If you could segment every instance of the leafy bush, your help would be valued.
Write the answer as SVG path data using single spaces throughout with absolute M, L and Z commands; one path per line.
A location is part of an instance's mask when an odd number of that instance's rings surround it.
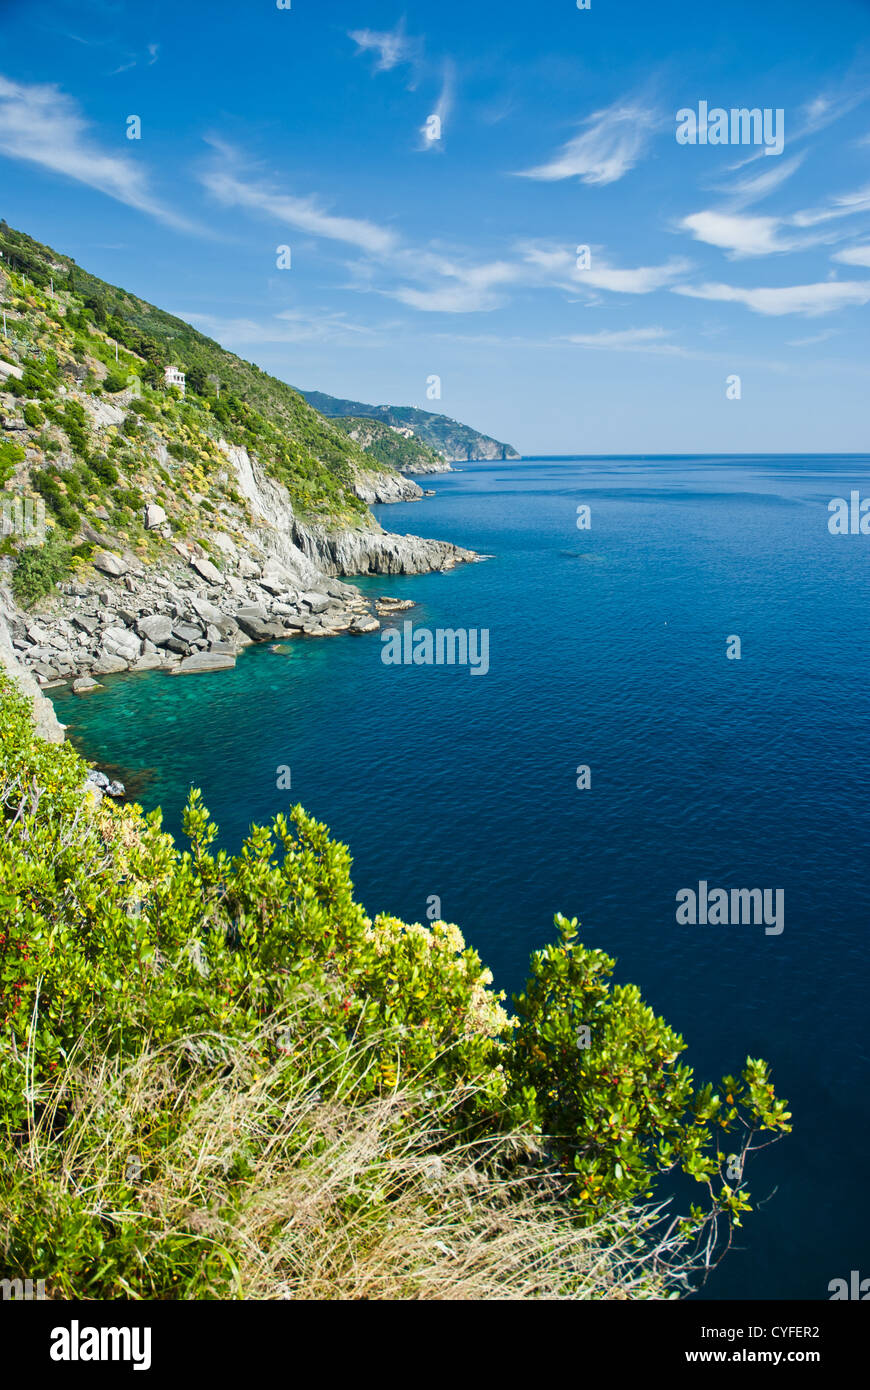
M 237 856 L 212 849 L 217 831 L 195 791 L 185 812 L 186 852 L 137 807 L 83 804 L 84 763 L 68 745 L 48 746 L 33 738 L 26 703 L 0 681 L 0 803 L 8 830 L 0 845 L 0 1200 L 9 1269 L 27 1268 L 67 1286 L 73 1275 L 92 1297 L 118 1296 L 128 1286 L 159 1298 L 233 1282 L 206 1254 L 202 1237 L 241 1229 L 269 1153 L 285 1153 L 287 1135 L 308 1133 L 286 1117 L 313 1104 L 337 1107 L 357 1135 L 375 1109 L 403 1094 L 388 1137 L 391 1154 L 425 1151 L 450 1166 L 465 1152 L 480 1179 L 520 1187 L 581 1230 L 620 1222 L 632 1197 L 676 1165 L 706 1185 L 707 1205 L 669 1223 L 657 1249 L 671 1252 L 674 1271 L 695 1268 L 692 1240 L 708 1250 L 710 1223 L 740 1221 L 749 1193 L 719 1178 L 725 1135 L 737 1130 L 740 1162 L 756 1131 L 785 1132 L 789 1116 L 769 1088 L 763 1063 L 748 1061 L 743 1078 L 694 1091 L 690 1069 L 675 1064 L 683 1042 L 644 1007 L 634 987 L 609 987 L 612 960 L 576 945 L 576 925 L 559 918 L 560 942 L 533 957 L 532 977 L 510 1020 L 478 956 L 450 924 L 408 925 L 387 914 L 370 919 L 354 900 L 348 851 L 299 808 L 251 831 Z M 121 1125 L 146 1174 L 138 1186 L 107 1170 L 106 1126 Z M 323 1135 L 301 1159 L 291 1143 L 273 1211 L 289 1211 L 300 1160 L 318 1184 Z M 359 1202 L 382 1240 L 388 1214 L 411 1193 L 406 1174 L 388 1199 L 360 1189 Z M 267 1263 L 282 1246 L 282 1226 L 266 1219 L 256 1247 Z M 128 1126 L 131 1077 L 170 1077 L 160 1098 L 149 1080 Z M 223 1116 L 255 1101 L 250 1128 L 229 1138 Z M 631 1246 L 649 1254 L 649 1213 L 630 1225 Z M 46 1158 L 34 1187 L 32 1136 L 37 1132 Z M 592 1046 L 577 1052 L 578 1019 L 591 1028 Z M 335 1218 L 353 1230 L 354 1212 L 343 1205 Z M 199 1225 L 191 1227 L 190 1183 Z
M 110 394 L 115 394 L 125 389 L 128 384 L 127 374 L 116 371 L 110 371 L 103 380 L 102 384 L 104 391 Z
M 26 459 L 26 451 L 22 446 L 10 440 L 0 440 L 0 486 L 14 474 L 16 465 Z
M 25 422 L 30 428 L 37 429 L 41 429 L 45 421 L 45 416 L 36 402 L 29 402 L 24 406 L 23 415 Z
M 69 549 L 51 538 L 40 546 L 25 546 L 19 551 L 12 577 L 12 588 L 15 599 L 21 606 L 28 607 L 51 592 L 52 588 L 69 572 L 71 553 Z

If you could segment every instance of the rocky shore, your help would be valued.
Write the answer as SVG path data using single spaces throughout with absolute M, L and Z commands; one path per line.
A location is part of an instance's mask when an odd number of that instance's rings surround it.
M 63 584 L 51 608 L 34 615 L 7 610 L 8 644 L 15 659 L 41 688 L 69 681 L 78 693 L 94 688 L 100 677 L 124 671 L 162 669 L 173 674 L 193 674 L 233 667 L 239 652 L 252 643 L 377 631 L 382 617 L 411 605 L 388 597 L 370 602 L 353 586 L 325 573 L 304 576 L 272 556 L 259 565 L 246 554 L 239 555 L 235 574 L 219 570 L 196 543 L 177 542 L 177 561 L 153 574 L 134 557 L 103 549 L 93 554 L 94 579 Z M 410 538 L 375 533 L 361 544 L 352 532 L 328 539 L 324 536 L 310 538 L 309 550 L 312 560 L 326 546 L 334 567 L 361 560 L 367 572 L 407 573 L 448 566 L 472 555 L 437 542 L 419 542 L 419 555 Z

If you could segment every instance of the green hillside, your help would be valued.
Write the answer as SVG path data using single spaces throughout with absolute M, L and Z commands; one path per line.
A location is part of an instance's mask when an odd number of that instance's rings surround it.
M 54 427 L 64 428 L 57 416 L 59 386 L 111 397 L 131 386 L 140 392 L 144 407 L 135 408 L 141 422 L 168 399 L 162 388 L 165 367 L 172 365 L 186 373 L 186 399 L 169 412 L 169 432 L 216 438 L 256 451 L 259 462 L 286 486 L 299 513 L 320 519 L 360 514 L 364 508 L 352 491 L 354 470 L 372 465 L 347 435 L 324 420 L 295 390 L 228 351 L 181 320 L 83 270 L 73 260 L 0 222 L 0 249 L 7 272 L 2 290 L 8 331 L 2 347 L 7 361 L 27 368 L 23 383 L 5 382 L 15 394 L 51 407 L 46 413 Z M 85 440 L 75 441 L 66 431 L 78 462 L 87 462 Z M 130 441 L 115 452 L 137 453 Z
M 443 457 L 419 439 L 406 437 L 384 422 L 370 417 L 342 417 L 334 417 L 334 423 L 379 463 L 404 473 L 425 473 L 443 471 L 446 465 Z
M 379 420 L 388 425 L 411 428 L 420 440 L 448 460 L 514 459 L 521 457 L 512 446 L 498 441 L 448 417 L 413 407 L 382 405 L 373 406 L 357 401 L 333 397 L 319 391 L 302 391 L 302 396 L 321 414 L 328 417 L 367 417 Z

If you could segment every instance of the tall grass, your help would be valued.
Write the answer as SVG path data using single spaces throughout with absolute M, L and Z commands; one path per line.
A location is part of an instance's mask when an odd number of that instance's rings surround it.
M 214 1035 L 188 1038 L 171 1049 L 151 1047 L 128 1066 L 89 1048 L 84 1037 L 63 1073 L 32 1097 L 30 1131 L 0 1155 L 0 1263 L 4 1277 L 46 1277 L 49 1298 L 424 1299 L 611 1299 L 667 1297 L 673 1285 L 656 1256 L 638 1242 L 644 1215 L 633 1208 L 584 1230 L 576 1223 L 554 1180 L 545 1179 L 527 1136 L 443 1140 L 468 1096 L 433 1093 L 422 1078 L 377 1099 L 362 1100 L 327 1068 L 298 1075 L 286 1058 L 263 1070 L 261 1047 L 233 1045 Z

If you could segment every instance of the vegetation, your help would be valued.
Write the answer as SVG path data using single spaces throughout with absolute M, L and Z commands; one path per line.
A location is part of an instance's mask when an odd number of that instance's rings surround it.
M 440 455 L 416 438 L 407 438 L 379 420 L 350 417 L 336 417 L 333 423 L 358 443 L 364 450 L 381 464 L 402 472 L 429 471 L 434 467 L 443 467 L 443 460 Z
M 409 427 L 422 443 L 446 459 L 519 458 L 512 446 L 500 442 L 446 416 L 413 407 L 382 405 L 373 406 L 357 401 L 332 397 L 323 392 L 310 391 L 302 393 L 308 403 L 327 418 L 344 417 L 367 417 L 390 425 Z
M 747 1152 L 789 1130 L 789 1114 L 770 1086 L 765 1063 L 749 1059 L 741 1075 L 698 1090 L 680 1056 L 684 1042 L 648 1009 L 633 986 L 610 986 L 611 959 L 578 943 L 576 923 L 557 918 L 558 941 L 533 956 L 530 981 L 509 1016 L 489 974 L 454 926 L 407 924 L 386 914 L 370 920 L 354 900 L 348 851 L 299 808 L 251 831 L 237 855 L 213 850 L 217 830 L 195 790 L 185 813 L 186 850 L 161 830 L 160 814 L 94 800 L 83 788 L 86 766 L 70 745 L 47 745 L 34 738 L 27 703 L 4 678 L 0 682 L 0 1058 L 0 1277 L 44 1277 L 55 1297 L 182 1297 L 663 1297 L 686 1288 L 720 1255 L 750 1201 L 739 1177 Z M 696 1179 L 705 1199 L 682 1217 L 663 1207 L 679 1170 Z
M 71 546 L 98 536 L 106 546 L 138 547 L 143 557 L 158 562 L 172 541 L 143 527 L 142 500 L 160 494 L 176 534 L 206 544 L 216 525 L 237 540 L 251 519 L 236 489 L 225 447 L 245 447 L 263 470 L 286 486 L 296 515 L 327 527 L 371 524 L 370 512 L 355 493 L 356 476 L 371 467 L 370 457 L 347 434 L 321 417 L 297 392 L 230 353 L 182 321 L 84 271 L 69 258 L 0 222 L 0 246 L 4 266 L 0 279 L 9 335 L 1 341 L 4 360 L 21 369 L 21 376 L 0 377 L 0 414 L 15 414 L 16 432 L 0 436 L 0 487 L 13 485 L 20 498 L 39 494 L 45 501 L 50 523 Z M 187 395 L 164 387 L 164 369 L 172 364 L 186 373 Z M 29 558 L 22 563 L 19 588 L 36 564 Z M 11 570 L 18 537 L 3 552 Z

